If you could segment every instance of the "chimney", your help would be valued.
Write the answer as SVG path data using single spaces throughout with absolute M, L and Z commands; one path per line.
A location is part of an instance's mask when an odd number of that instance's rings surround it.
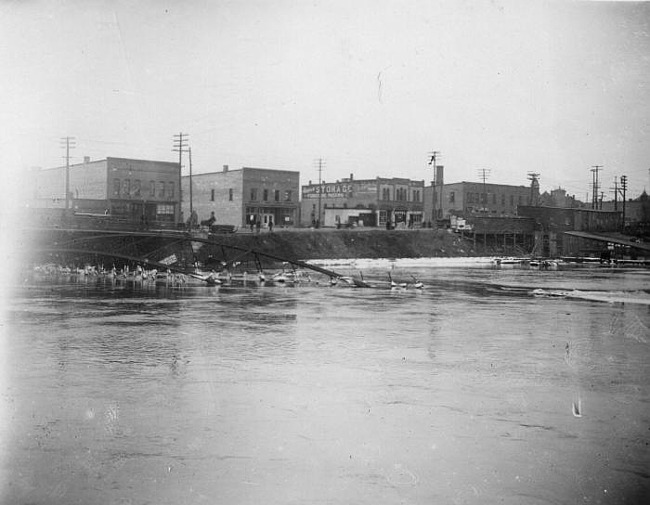
M 353 181 L 353 173 L 350 173 L 350 175 L 349 180 L 352 181 Z
M 223 165 L 223 172 L 226 173 L 228 172 L 229 168 L 230 167 L 226 164 L 227 165 Z
M 86 164 L 90 162 L 90 157 L 88 156 L 84 156 L 84 164 Z

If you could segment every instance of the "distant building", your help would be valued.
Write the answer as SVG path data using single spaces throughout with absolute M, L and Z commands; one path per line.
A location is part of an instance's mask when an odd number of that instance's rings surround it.
M 441 210 L 437 213 L 444 219 L 449 219 L 451 215 L 469 218 L 474 217 L 508 217 L 517 216 L 517 207 L 523 205 L 529 205 L 533 202 L 537 202 L 539 197 L 539 189 L 537 184 L 529 187 L 495 184 L 485 184 L 478 182 L 458 182 L 460 183 L 444 184 L 441 190 L 436 191 L 433 195 L 435 208 Z M 427 205 L 431 206 L 432 196 L 434 185 L 425 189 Z
M 174 226 L 181 218 L 179 200 L 180 169 L 178 163 L 109 157 L 103 160 L 92 161 L 87 156 L 82 163 L 70 165 L 68 171 L 65 166 L 32 171 L 32 196 L 29 206 L 34 209 L 59 209 L 70 215 L 84 215 L 92 214 L 109 216 L 130 223 Z
M 621 213 L 613 211 L 569 208 L 561 208 L 538 206 L 523 206 L 519 208 L 519 216 L 533 218 L 536 222 L 538 247 L 536 253 L 543 256 L 552 257 L 575 254 L 578 247 L 572 238 L 563 233 L 569 231 L 595 232 L 599 233 L 620 231 L 621 225 Z
M 183 213 L 187 221 L 190 217 L 190 205 L 197 216 L 198 222 L 207 220 L 214 211 L 217 224 L 225 224 L 240 227 L 255 225 L 259 222 L 261 227 L 268 227 L 271 222 L 277 227 L 293 227 L 299 223 L 299 172 L 294 171 L 244 167 L 240 169 L 231 170 L 225 164 L 222 171 L 193 175 L 191 190 L 189 176 L 182 176 L 183 206 Z
M 318 225 L 328 227 L 351 226 L 386 226 L 389 222 L 391 227 L 420 227 L 423 219 L 423 207 L 424 181 L 416 181 L 404 178 L 382 178 L 355 180 L 352 173 L 349 178 L 330 183 L 323 181 L 319 184 L 309 184 L 302 186 L 301 215 L 301 224 L 307 226 Z
M 645 190 L 637 199 L 629 199 L 624 203 L 621 201 L 609 201 L 601 202 L 601 210 L 616 211 L 623 213 L 624 210 L 625 225 L 629 227 L 636 227 L 641 224 L 647 225 L 650 224 L 650 200 Z
M 546 207 L 567 208 L 584 208 L 585 204 L 576 199 L 575 195 L 568 195 L 566 191 L 560 187 L 549 192 L 546 191 L 539 196 L 539 204 Z

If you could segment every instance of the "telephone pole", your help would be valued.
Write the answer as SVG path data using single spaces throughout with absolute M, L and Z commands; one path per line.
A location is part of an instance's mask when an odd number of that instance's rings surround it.
M 592 209 L 596 210 L 598 207 L 599 179 L 599 171 L 603 169 L 603 166 L 599 165 L 594 165 L 590 170 L 592 173 Z
M 65 148 L 66 152 L 65 157 L 66 161 L 65 180 L 65 208 L 68 209 L 70 208 L 70 149 L 73 149 L 77 146 L 73 143 L 75 142 L 75 138 L 70 136 L 61 138 L 62 143 L 61 147 Z
M 483 211 L 487 213 L 488 209 L 487 210 L 488 197 L 486 189 L 486 181 L 490 174 L 491 170 L 483 168 L 484 169 L 479 169 L 478 173 L 482 180 L 483 188 L 483 194 L 485 207 L 483 207 Z
M 621 185 L 620 192 L 621 190 L 622 200 L 622 212 L 623 228 L 625 227 L 626 207 L 626 199 L 627 181 L 627 177 L 626 175 L 622 175 L 620 179 Z
M 432 167 L 432 203 L 431 222 L 433 223 L 436 218 L 436 200 L 438 200 L 438 207 L 440 210 L 440 217 L 442 217 L 442 181 L 439 180 L 438 173 L 437 168 L 437 158 L 441 155 L 440 151 L 433 150 L 429 154 L 429 160 L 428 164 Z M 439 198 L 436 192 L 436 186 L 439 186 L 439 191 L 440 193 Z
M 324 162 L 322 158 L 317 159 L 319 177 L 318 181 L 318 213 L 316 221 L 316 228 L 321 228 L 322 198 L 322 194 L 323 190 L 322 185 L 322 173 Z
M 531 185 L 530 206 L 536 206 L 538 202 L 535 196 L 535 188 L 539 194 L 539 179 L 540 175 L 539 173 L 529 172 L 528 175 L 528 179 L 531 180 Z
M 192 219 L 193 213 L 193 199 L 192 176 L 192 162 L 191 147 L 188 147 L 189 169 L 189 190 L 190 212 L 190 220 Z
M 616 175 L 614 178 L 614 186 L 613 190 L 614 196 L 614 211 L 618 211 L 618 183 Z
M 182 219 L 182 156 L 183 152 L 188 152 L 188 140 L 189 135 L 182 132 L 173 136 L 173 147 L 172 152 L 179 152 L 179 175 L 178 200 L 179 198 L 178 209 L 177 222 Z

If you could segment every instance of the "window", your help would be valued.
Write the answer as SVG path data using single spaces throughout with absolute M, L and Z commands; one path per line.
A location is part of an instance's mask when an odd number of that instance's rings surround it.
M 175 186 L 174 182 L 169 182 L 168 185 L 168 195 L 170 198 L 174 198 L 175 190 Z
M 382 191 L 382 200 L 390 200 L 390 188 L 383 188 Z
M 493 200 L 492 198 L 493 202 L 492 202 L 495 206 L 497 203 L 497 195 L 495 194 L 493 194 Z
M 158 197 L 163 198 L 165 197 L 165 184 L 163 181 L 159 181 L 158 186 Z
M 257 200 L 257 188 L 251 188 L 250 193 L 250 200 L 254 201 Z
M 229 201 L 233 201 L 234 196 L 234 192 L 233 188 L 230 188 L 229 191 Z
M 503 194 L 501 196 L 501 203 L 504 207 L 506 204 L 506 196 L 507 195 Z
M 155 197 L 155 181 L 151 180 L 150 183 L 150 187 L 149 196 L 154 197 Z
M 174 205 L 160 204 L 158 205 L 157 206 L 157 214 L 160 215 L 173 215 L 174 213 Z
M 449 203 L 455 203 L 455 193 L 454 191 L 450 191 L 449 196 Z
M 122 192 L 124 196 L 130 196 L 130 179 L 124 179 L 123 182 L 122 188 Z
M 215 201 L 215 189 L 211 189 L 211 194 L 210 199 L 211 201 Z
M 510 206 L 514 206 L 514 195 L 510 195 Z
M 290 190 L 286 190 L 285 193 L 285 201 L 291 201 L 292 199 L 292 191 Z
M 264 189 L 263 192 L 263 201 L 268 201 L 269 192 L 268 189 Z
M 174 218 L 174 205 L 160 204 L 156 206 L 156 219 L 160 221 L 172 222 Z
M 115 196 L 119 196 L 120 194 L 120 190 L 121 186 L 120 181 L 119 179 L 114 179 L 113 195 Z
M 281 201 L 280 200 L 280 190 L 277 190 L 277 188 L 274 192 L 274 200 L 277 202 Z
M 137 179 L 135 180 L 134 181 L 133 188 L 133 192 L 134 196 L 139 197 L 141 196 L 141 181 Z

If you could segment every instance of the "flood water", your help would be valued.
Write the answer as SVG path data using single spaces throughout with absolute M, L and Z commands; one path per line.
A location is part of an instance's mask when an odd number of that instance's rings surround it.
M 423 290 L 355 289 L 324 285 L 149 288 L 100 280 L 42 279 L 27 275 L 5 307 L 1 348 L 0 449 L 0 503 L 7 504 L 494 504 L 648 503 L 650 492 L 650 271 L 598 268 L 549 271 L 437 265 L 425 266 L 393 263 L 393 277 L 418 278 L 427 285 Z M 363 264 L 364 277 L 385 276 L 385 264 Z

